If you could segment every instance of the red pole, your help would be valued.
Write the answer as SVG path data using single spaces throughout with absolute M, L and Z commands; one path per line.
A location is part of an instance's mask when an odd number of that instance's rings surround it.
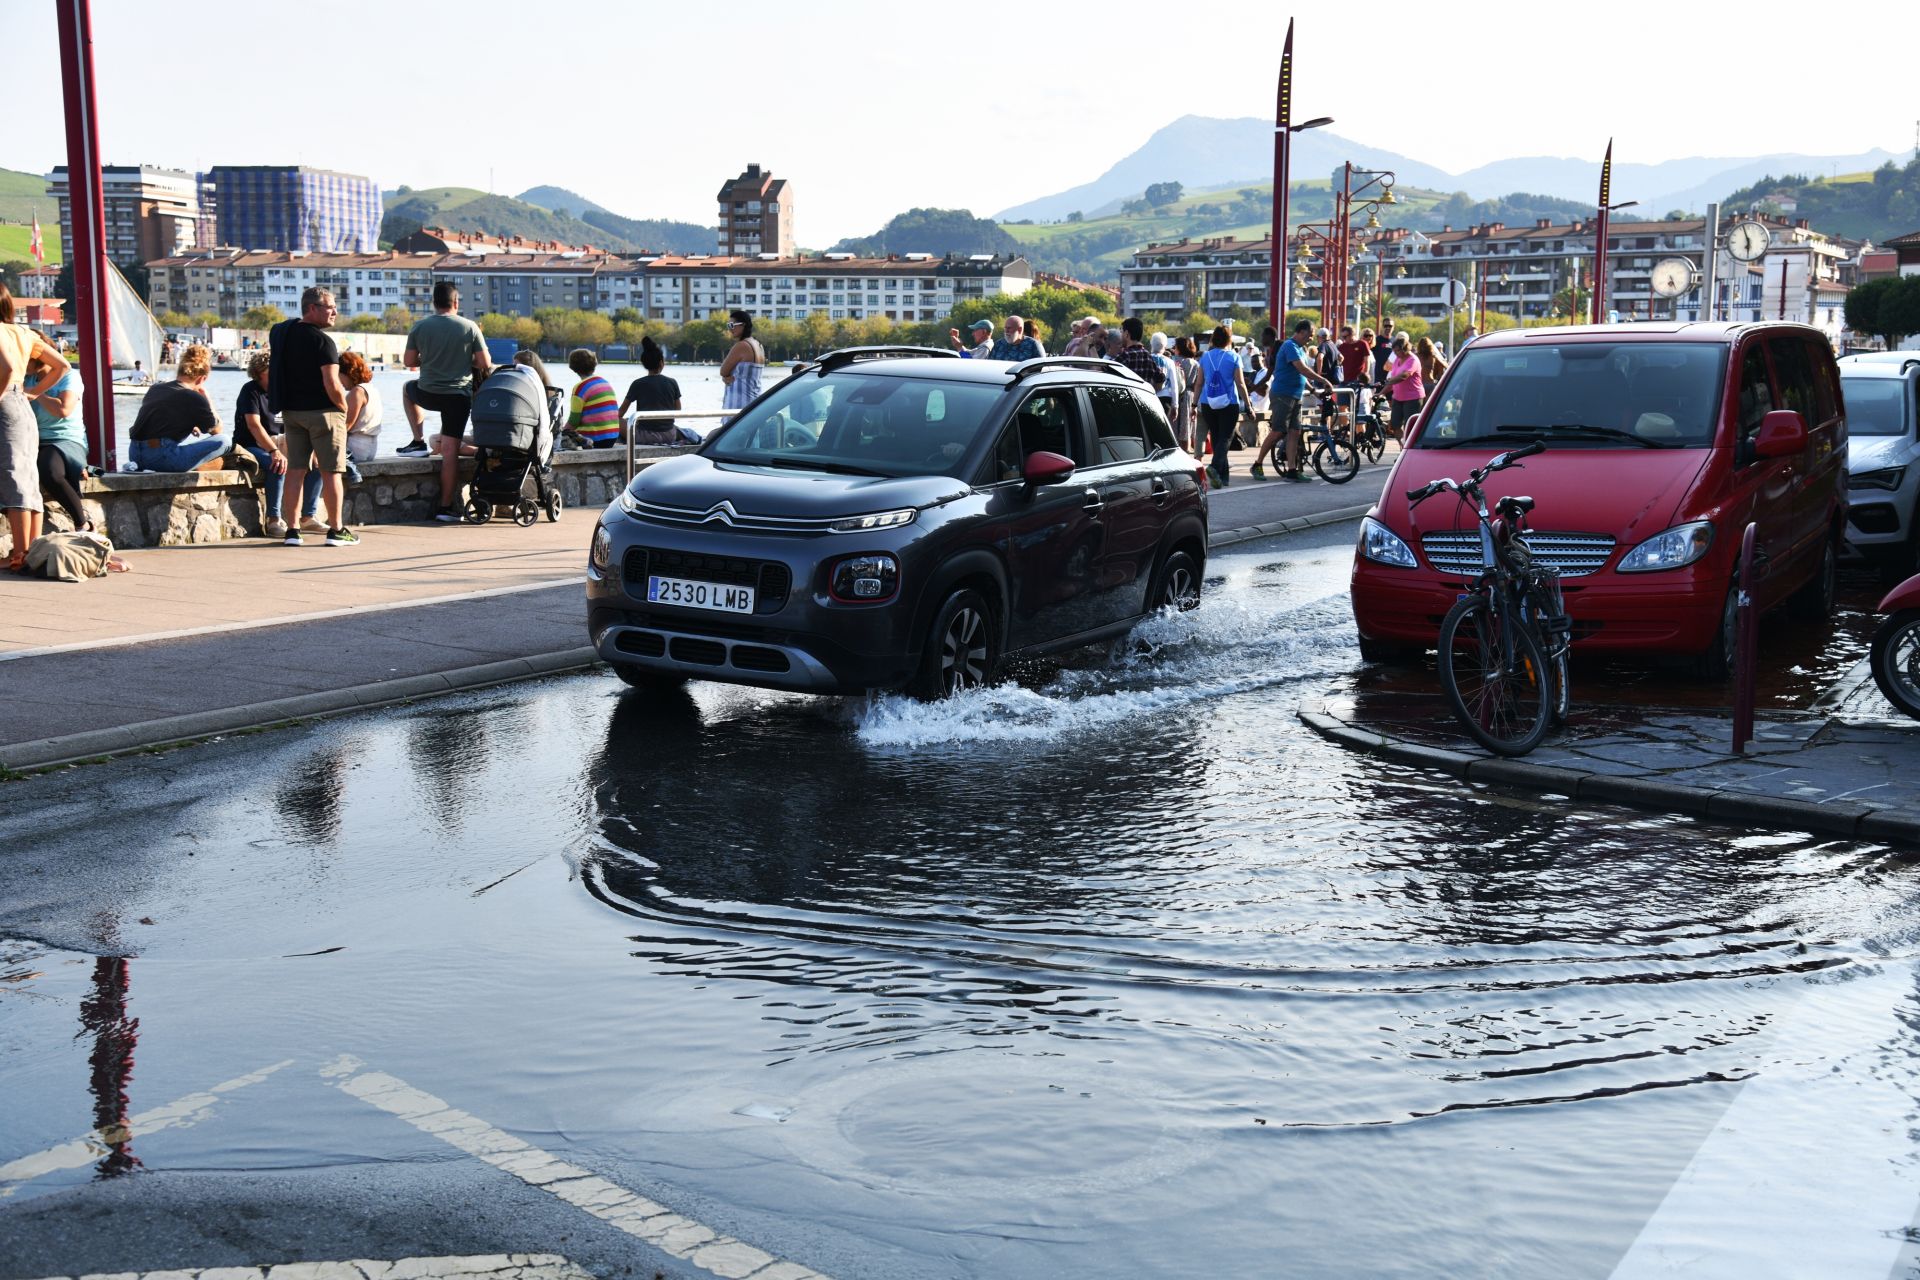
M 1338 260 L 1336 276 L 1338 280 L 1339 324 L 1328 326 L 1336 329 L 1347 321 L 1347 306 L 1350 294 L 1348 277 L 1351 236 L 1349 221 L 1351 217 L 1352 173 L 1352 163 L 1344 162 L 1344 185 L 1339 207 L 1340 214 Z
M 102 180 L 100 169 L 89 0 L 57 0 L 57 8 L 68 147 L 68 178 L 74 297 L 72 301 L 80 370 L 84 385 L 82 407 L 90 438 L 89 455 L 94 464 L 110 470 L 115 466 L 112 378 Z
M 1787 263 L 1784 256 L 1781 261 L 1781 276 L 1778 307 L 1778 319 L 1785 320 L 1787 285 Z
M 1284 292 L 1289 201 L 1291 80 L 1292 72 L 1293 22 L 1290 18 L 1283 50 L 1277 93 L 1274 162 L 1274 192 L 1270 258 L 1269 303 L 1275 329 L 1283 328 L 1286 299 Z
M 1749 523 L 1743 534 L 1739 564 L 1739 579 L 1737 585 L 1734 711 L 1732 749 L 1734 754 L 1741 754 L 1752 735 L 1755 691 L 1757 632 L 1756 608 L 1748 588 L 1751 578 L 1757 524 Z

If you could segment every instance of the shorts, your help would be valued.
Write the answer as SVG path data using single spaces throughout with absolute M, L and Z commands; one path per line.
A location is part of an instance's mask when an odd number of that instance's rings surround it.
M 1276 432 L 1294 433 L 1301 430 L 1301 419 L 1302 403 L 1299 398 L 1283 396 L 1274 396 L 1271 401 L 1272 410 L 1269 429 Z
M 285 451 L 291 465 L 300 460 L 311 458 L 312 470 L 328 473 L 341 473 L 345 471 L 346 447 L 346 416 L 343 411 L 289 410 L 282 413 L 286 444 Z
M 470 416 L 472 401 L 470 393 L 460 392 L 445 393 L 422 390 L 416 378 L 403 386 L 403 400 L 425 410 L 440 414 L 441 434 L 457 442 L 463 437 Z

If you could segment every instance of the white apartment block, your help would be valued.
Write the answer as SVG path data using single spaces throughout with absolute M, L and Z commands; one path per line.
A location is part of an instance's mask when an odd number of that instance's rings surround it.
M 250 253 L 221 249 L 149 261 L 149 304 L 155 311 L 174 310 L 190 315 L 212 310 L 229 322 L 256 306 L 273 305 L 290 317 L 300 314 L 300 298 L 307 287 L 318 286 L 333 291 L 342 321 L 364 315 L 378 317 L 395 305 L 420 316 L 430 311 L 432 285 L 441 255 L 361 254 L 319 254 L 302 251 Z

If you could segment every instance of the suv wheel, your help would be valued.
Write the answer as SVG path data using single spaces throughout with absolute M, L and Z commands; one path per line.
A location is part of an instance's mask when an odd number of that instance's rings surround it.
M 1151 599 L 1150 607 L 1155 610 L 1168 609 L 1187 611 L 1197 608 L 1201 601 L 1202 580 L 1199 568 L 1192 555 L 1184 551 L 1175 551 L 1169 555 L 1160 567 L 1157 586 Z
M 980 592 L 969 588 L 953 592 L 936 614 L 924 647 L 920 667 L 908 688 L 911 695 L 926 702 L 946 698 L 964 689 L 984 686 L 993 680 L 1000 659 L 990 606 Z
M 675 674 L 660 672 L 626 663 L 614 662 L 611 665 L 616 675 L 628 686 L 644 691 L 663 692 L 681 688 L 687 683 L 687 677 Z

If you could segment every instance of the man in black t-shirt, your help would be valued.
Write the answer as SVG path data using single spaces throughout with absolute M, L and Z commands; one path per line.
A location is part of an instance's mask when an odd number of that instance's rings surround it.
M 298 493 L 309 467 L 322 473 L 321 499 L 327 524 L 326 546 L 356 545 L 359 538 L 344 526 L 343 514 L 346 447 L 346 393 L 339 376 L 339 352 L 327 331 L 338 311 L 331 291 L 311 286 L 302 293 L 302 318 L 275 326 L 270 335 L 272 348 L 268 390 L 270 402 L 280 410 L 285 432 L 286 490 Z M 287 546 L 302 546 L 302 533 L 294 523 L 284 539 Z

